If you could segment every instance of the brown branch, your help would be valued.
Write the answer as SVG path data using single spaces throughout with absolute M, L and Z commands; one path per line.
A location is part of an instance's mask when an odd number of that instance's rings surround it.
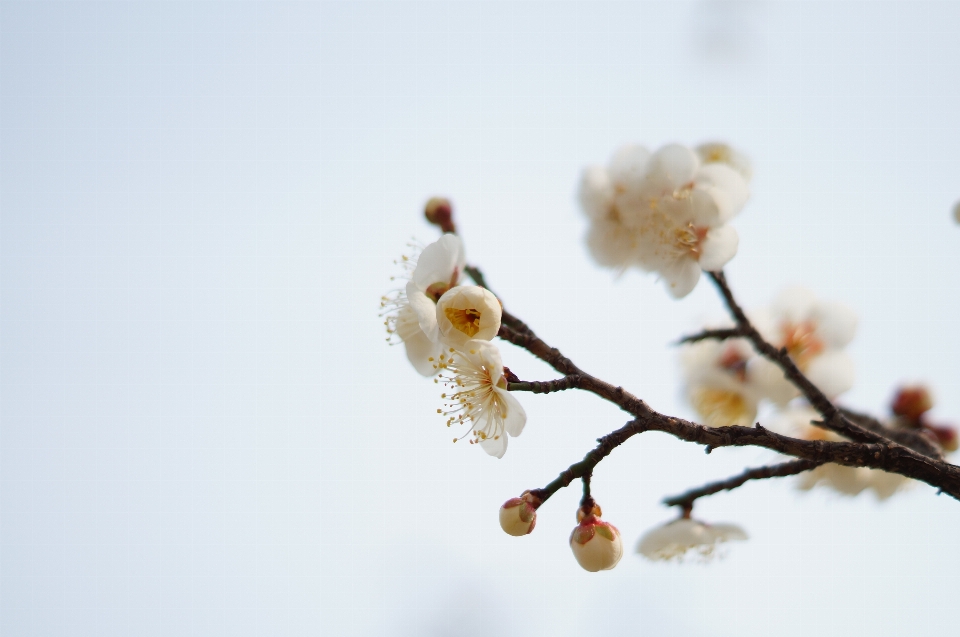
M 780 464 L 748 469 L 742 473 L 724 480 L 713 482 L 691 490 L 679 495 L 666 498 L 662 502 L 668 506 L 677 506 L 686 511 L 691 510 L 695 501 L 702 497 L 712 495 L 721 491 L 732 490 L 741 486 L 748 481 L 796 475 L 817 467 L 823 463 L 802 459 L 785 462 Z
M 591 392 L 617 405 L 635 418 L 619 429 L 598 439 L 598 446 L 586 454 L 583 460 L 570 466 L 546 487 L 533 491 L 543 501 L 576 479 L 592 473 L 595 466 L 618 446 L 633 436 L 646 431 L 661 431 L 685 441 L 704 445 L 708 453 L 717 447 L 752 446 L 765 448 L 800 459 L 821 463 L 831 462 L 847 466 L 863 466 L 895 473 L 927 483 L 960 500 L 960 467 L 924 455 L 851 423 L 811 384 L 812 389 L 832 408 L 838 418 L 849 424 L 849 431 L 862 437 L 869 435 L 871 442 L 835 442 L 802 440 L 778 434 L 758 425 L 754 428 L 740 427 L 712 428 L 656 412 L 642 400 L 621 388 L 601 380 L 583 371 L 557 349 L 549 346 L 521 321 L 504 310 L 504 320 L 498 335 L 502 338 L 525 349 L 550 365 L 566 378 L 545 383 L 544 387 L 562 380 L 564 384 Z M 730 295 L 730 302 L 747 326 L 745 334 L 754 333 L 758 341 L 776 354 L 777 350 L 763 340 L 748 321 Z M 507 320 L 517 321 L 526 328 L 521 330 L 511 327 Z M 721 290 L 729 292 L 720 273 Z M 787 362 L 802 376 L 784 352 Z
M 722 328 L 720 329 L 707 329 L 695 334 L 689 335 L 680 339 L 677 344 L 684 344 L 697 342 L 710 339 L 719 340 L 723 340 L 746 336 L 741 328 Z
M 938 460 L 944 460 L 943 449 L 919 430 L 893 429 L 884 425 L 874 417 L 841 407 L 840 412 L 847 418 L 859 426 L 884 436 L 902 445 L 931 458 Z

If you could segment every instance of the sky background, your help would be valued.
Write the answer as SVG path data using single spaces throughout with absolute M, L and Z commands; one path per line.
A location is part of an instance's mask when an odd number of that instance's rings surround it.
M 401 348 L 387 348 L 377 306 L 406 242 L 437 237 L 421 218 L 422 203 L 435 193 L 452 197 L 469 261 L 482 267 L 506 306 L 588 371 L 635 392 L 658 410 L 687 417 L 673 340 L 724 314 L 714 291 L 704 282 L 684 301 L 672 301 L 652 276 L 599 270 L 587 258 L 574 191 L 583 166 L 603 162 L 622 143 L 730 141 L 754 161 L 753 197 L 735 224 L 742 242 L 727 275 L 744 306 L 765 305 L 785 284 L 802 283 L 857 310 L 862 322 L 852 348 L 859 377 L 845 404 L 882 415 L 897 383 L 910 379 L 932 383 L 940 421 L 960 421 L 957 228 L 949 214 L 960 193 L 960 2 L 732 2 L 714 1 L 662 3 L 0 2 L 0 634 L 20 635 L 256 635 L 567 636 L 590 631 L 663 637 L 954 634 L 956 591 L 960 589 L 960 506 L 921 484 L 887 502 L 796 491 L 788 479 L 751 485 L 697 505 L 703 520 L 738 522 L 752 535 L 711 565 L 650 563 L 629 552 L 614 571 L 591 575 L 578 568 L 567 545 L 580 489 L 561 491 L 541 509 L 535 534 L 517 540 L 500 531 L 496 512 L 502 501 L 548 482 L 628 418 L 589 394 L 520 395 L 529 424 L 500 461 L 452 438 L 436 411 L 439 389 L 408 366 Z M 674 515 L 658 503 L 662 497 L 773 459 L 762 449 L 704 451 L 650 432 L 617 449 L 595 472 L 594 494 L 631 551 L 640 534 Z M 503 360 L 523 379 L 547 380 L 556 374 L 518 348 L 503 344 Z

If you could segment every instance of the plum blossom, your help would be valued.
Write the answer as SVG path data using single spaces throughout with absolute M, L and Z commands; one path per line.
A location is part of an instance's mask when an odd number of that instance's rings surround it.
M 502 459 L 507 447 L 507 436 L 517 437 L 521 434 L 526 422 L 526 414 L 520 403 L 508 390 L 499 350 L 491 342 L 480 340 L 469 340 L 460 349 L 450 348 L 439 356 L 435 364 L 440 374 L 440 380 L 447 390 L 440 397 L 447 401 L 437 412 L 447 417 L 447 427 L 456 424 L 467 425 L 471 428 L 462 436 L 455 438 L 454 442 L 469 436 L 471 444 L 479 443 L 486 453 Z
M 404 288 L 385 295 L 381 300 L 381 308 L 390 341 L 395 334 L 404 344 L 409 361 L 421 375 L 432 376 L 436 371 L 434 363 L 443 350 L 436 315 L 436 304 L 445 292 L 456 286 L 465 266 L 465 256 L 461 240 L 456 235 L 446 234 L 421 250 L 418 256 L 404 256 L 399 263 L 405 269 L 401 277 L 408 280 Z
M 741 541 L 749 539 L 747 533 L 737 525 L 724 523 L 712 525 L 685 517 L 683 517 L 652 529 L 643 535 L 638 543 L 636 552 L 651 560 L 669 561 L 674 559 L 681 561 L 687 552 L 693 550 L 703 559 L 708 559 L 713 556 L 718 545 L 730 541 Z
M 843 349 L 853 340 L 858 321 L 855 313 L 847 305 L 837 302 L 819 300 L 811 290 L 798 286 L 784 289 L 768 309 L 752 314 L 751 319 L 764 338 L 775 347 L 786 349 L 797 366 L 811 382 L 832 399 L 851 388 L 854 381 L 854 365 L 852 359 Z M 763 359 L 756 363 L 757 381 L 763 385 L 767 396 L 781 405 L 799 395 L 799 391 L 785 379 L 782 371 L 771 362 Z
M 501 324 L 502 308 L 498 299 L 488 290 L 479 286 L 461 286 L 448 290 L 437 302 L 434 312 L 440 340 L 445 345 L 457 348 L 472 340 L 490 340 L 497 335 Z
M 579 196 L 582 207 L 591 222 L 586 241 L 591 254 L 600 265 L 624 270 L 632 266 L 660 274 L 670 294 L 676 298 L 683 298 L 695 287 L 702 271 L 720 270 L 736 253 L 739 239 L 736 231 L 726 223 L 743 208 L 749 195 L 746 179 L 731 165 L 720 161 L 703 162 L 694 150 L 673 143 L 651 154 L 643 146 L 625 146 L 614 154 L 607 167 L 592 167 L 585 170 L 581 180 Z
M 681 351 L 681 363 L 686 383 L 686 397 L 706 425 L 717 427 L 736 425 L 741 426 L 751 426 L 756 418 L 759 403 L 762 397 L 762 388 L 756 384 L 749 362 L 757 356 L 746 339 L 737 338 L 723 341 L 703 340 L 684 346 Z
M 577 511 L 578 524 L 572 532 L 569 540 L 572 551 L 579 565 L 588 572 L 594 572 L 613 569 L 622 557 L 623 550 L 621 537 L 617 528 L 601 519 L 601 508 L 594 504 L 590 513 L 585 513 L 582 508 Z

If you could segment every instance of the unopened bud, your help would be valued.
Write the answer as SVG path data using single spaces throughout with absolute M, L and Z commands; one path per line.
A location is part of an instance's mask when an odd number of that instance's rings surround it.
M 436 197 L 429 199 L 425 206 L 424 213 L 426 218 L 430 223 L 438 226 L 445 232 L 455 232 L 455 226 L 453 222 L 453 215 L 452 204 L 448 199 L 440 197 Z
M 896 415 L 906 419 L 913 424 L 919 423 L 920 418 L 925 412 L 930 410 L 933 406 L 933 399 L 929 391 L 924 386 L 908 386 L 900 389 L 895 396 L 891 408 L 892 412 Z
M 501 527 L 507 534 L 518 537 L 531 533 L 534 529 L 536 522 L 536 510 L 543 502 L 528 491 L 518 498 L 511 498 L 502 505 L 499 512 L 499 519 Z
M 958 436 L 955 428 L 948 426 L 925 425 L 925 429 L 934 435 L 937 441 L 945 452 L 955 452 L 958 448 Z
M 600 506 L 593 505 L 588 512 L 578 508 L 577 516 L 579 524 L 575 527 L 570 537 L 570 546 L 577 561 L 581 567 L 590 572 L 613 569 L 622 557 L 623 549 L 620 534 L 616 527 L 600 519 Z

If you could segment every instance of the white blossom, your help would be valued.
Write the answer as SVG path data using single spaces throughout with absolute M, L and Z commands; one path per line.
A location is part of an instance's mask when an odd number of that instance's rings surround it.
M 756 354 L 745 339 L 737 338 L 721 341 L 709 339 L 685 345 L 681 350 L 681 361 L 686 383 L 686 397 L 706 425 L 717 427 L 736 425 L 751 426 L 755 421 L 759 402 L 762 396 L 761 389 L 755 382 L 748 363 Z
M 445 345 L 458 348 L 471 340 L 480 340 L 489 341 L 497 335 L 501 324 L 502 308 L 497 298 L 488 290 L 479 286 L 460 286 L 447 291 L 437 302 L 434 313 L 440 339 Z
M 766 340 L 777 348 L 785 348 L 797 366 L 811 382 L 832 399 L 850 389 L 855 377 L 853 360 L 844 349 L 853 338 L 857 325 L 857 315 L 843 303 L 819 300 L 810 289 L 798 286 L 785 289 L 768 309 L 751 314 L 751 320 Z M 762 385 L 765 395 L 781 405 L 799 395 L 799 391 L 787 381 L 779 367 L 767 360 L 758 360 L 755 364 L 757 382 Z
M 718 545 L 730 541 L 742 541 L 748 539 L 746 532 L 737 525 L 724 523 L 711 525 L 688 518 L 681 518 L 658 527 L 653 528 L 642 536 L 638 543 L 636 551 L 648 559 L 665 561 L 675 559 L 681 561 L 687 552 L 693 550 L 702 558 L 708 558 L 713 555 Z
M 726 223 L 743 208 L 749 194 L 745 178 L 731 166 L 721 162 L 703 163 L 693 150 L 675 144 L 666 146 L 652 154 L 641 146 L 626 146 L 617 151 L 606 168 L 598 167 L 587 168 L 581 180 L 579 196 L 581 204 L 591 223 L 587 236 L 587 246 L 598 264 L 623 270 L 632 266 L 661 275 L 671 295 L 680 298 L 687 295 L 697 283 L 701 271 L 719 270 L 735 255 L 738 245 L 738 234 Z
M 437 412 L 447 416 L 447 427 L 457 424 L 470 426 L 469 430 L 453 442 L 471 436 L 470 444 L 479 443 L 486 453 L 501 458 L 507 449 L 507 435 L 515 437 L 521 434 L 526 422 L 526 414 L 518 400 L 508 392 L 499 350 L 491 342 L 480 340 L 471 340 L 464 343 L 461 349 L 448 348 L 447 352 L 441 354 L 435 363 L 441 374 L 441 380 L 447 391 L 440 396 L 448 402 Z
M 593 514 L 585 515 L 582 510 L 578 510 L 578 524 L 572 532 L 569 540 L 572 551 L 579 565 L 588 572 L 594 572 L 613 569 L 621 558 L 623 553 L 622 540 L 618 529 L 611 524 L 600 519 L 600 508 L 595 505 Z
M 745 181 L 749 182 L 752 177 L 752 167 L 748 158 L 742 153 L 726 144 L 718 142 L 703 143 L 695 148 L 696 152 L 701 161 L 705 164 L 715 163 L 719 163 L 727 165 L 734 169 L 743 177 Z
M 400 262 L 405 271 L 400 277 L 409 280 L 403 288 L 381 298 L 381 305 L 389 340 L 395 335 L 404 343 L 408 359 L 420 374 L 431 377 L 435 372 L 435 361 L 443 351 L 436 316 L 436 303 L 443 294 L 456 285 L 465 265 L 465 256 L 462 243 L 456 235 L 445 234 L 437 241 L 423 248 L 417 256 L 404 256 Z

